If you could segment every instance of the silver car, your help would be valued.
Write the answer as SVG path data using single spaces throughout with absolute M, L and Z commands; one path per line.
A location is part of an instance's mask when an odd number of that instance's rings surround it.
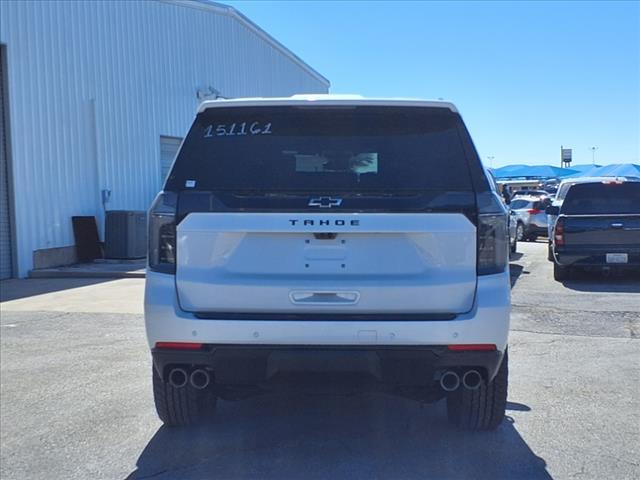
M 543 198 L 530 196 L 517 196 L 510 203 L 510 208 L 516 215 L 516 237 L 518 241 L 535 241 L 538 236 L 547 236 L 547 216 L 545 210 L 547 206 L 551 205 L 551 200 L 547 197 Z

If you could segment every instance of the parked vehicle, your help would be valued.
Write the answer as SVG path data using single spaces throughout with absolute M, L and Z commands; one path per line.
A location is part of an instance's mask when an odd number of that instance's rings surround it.
M 557 207 L 561 210 L 565 198 L 570 188 L 574 185 L 584 183 L 603 182 L 614 181 L 627 182 L 629 181 L 640 182 L 640 178 L 632 177 L 580 177 L 563 180 L 559 185 L 557 194 L 552 200 L 552 205 Z M 553 236 L 553 229 L 557 219 L 557 215 L 547 215 L 547 224 L 549 244 L 548 247 L 548 261 L 554 261 L 551 244 Z
M 507 393 L 507 347 L 510 307 L 506 209 L 491 187 L 462 119 L 452 103 L 406 100 L 369 100 L 358 97 L 312 95 L 275 99 L 237 99 L 204 101 L 149 215 L 149 258 L 145 295 L 145 323 L 153 361 L 152 381 L 157 414 L 166 425 L 194 424 L 212 413 L 217 398 L 233 399 L 278 388 L 317 381 L 317 372 L 349 373 L 349 383 L 429 402 L 446 397 L 449 421 L 471 430 L 495 429 L 504 418 Z
M 518 231 L 518 217 L 517 213 L 509 208 L 508 211 L 509 214 L 508 219 L 508 229 L 509 245 L 510 253 L 517 253 Z
M 616 180 L 575 184 L 569 189 L 561 208 L 557 206 L 550 206 L 547 210 L 550 215 L 559 215 L 555 225 L 552 246 L 554 265 L 554 278 L 559 281 L 568 279 L 573 268 L 581 267 L 585 268 L 612 269 L 628 268 L 640 270 L 640 182 L 631 182 Z
M 517 217 L 516 222 L 517 228 L 517 232 L 516 236 L 518 241 L 535 241 L 539 235 L 547 235 L 547 216 L 545 212 L 546 207 L 552 203 L 548 198 L 542 198 L 531 196 L 521 196 L 513 199 L 510 205 L 511 210 L 515 212 Z
M 549 192 L 542 190 L 518 190 L 513 194 L 513 198 L 525 196 L 530 197 L 536 197 L 540 198 L 549 196 Z
M 492 188 L 505 204 L 509 214 L 508 219 L 508 241 L 510 253 L 516 253 L 517 249 L 517 215 L 515 211 L 511 210 L 510 205 L 510 197 L 508 194 L 509 202 L 507 203 L 503 190 L 505 187 L 498 184 L 491 170 L 485 170 L 485 173 L 489 181 Z

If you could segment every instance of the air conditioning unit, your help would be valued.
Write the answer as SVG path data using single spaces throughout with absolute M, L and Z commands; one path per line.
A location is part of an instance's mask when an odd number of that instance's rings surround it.
M 105 225 L 105 257 L 112 259 L 130 259 L 143 258 L 146 256 L 147 244 L 147 224 L 145 211 L 135 211 L 113 210 L 106 212 Z

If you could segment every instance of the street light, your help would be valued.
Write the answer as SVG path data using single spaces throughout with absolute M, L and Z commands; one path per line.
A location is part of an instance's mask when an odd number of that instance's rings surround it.
M 488 156 L 487 158 L 489 161 L 491 169 L 493 165 L 493 159 L 496 157 L 492 156 Z
M 590 149 L 592 153 L 592 164 L 595 165 L 595 153 L 598 148 L 597 146 L 591 146 Z

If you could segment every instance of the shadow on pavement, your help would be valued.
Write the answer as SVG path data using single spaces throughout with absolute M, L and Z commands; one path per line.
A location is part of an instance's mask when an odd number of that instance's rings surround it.
M 531 408 L 526 405 L 514 402 L 507 402 L 506 408 L 507 410 L 516 411 L 523 411 L 527 412 L 531 411 Z
M 517 252 L 510 253 L 509 260 L 511 261 L 515 261 L 520 260 L 523 256 L 525 254 L 515 251 Z
M 562 282 L 565 287 L 572 290 L 588 292 L 636 293 L 640 293 L 640 272 L 613 272 L 609 274 L 605 274 L 597 271 L 591 271 L 577 270 L 572 272 L 572 278 Z
M 512 263 L 509 265 L 510 269 L 510 275 L 511 289 L 512 287 L 512 290 L 520 276 L 523 272 L 523 266 L 516 264 Z
M 378 394 L 357 394 L 348 396 L 288 393 L 264 396 L 236 402 L 220 402 L 216 419 L 210 425 L 183 429 L 160 428 L 149 442 L 137 461 L 137 470 L 129 475 L 128 480 L 149 478 L 160 479 L 179 478 L 184 480 L 207 478 L 272 478 L 277 479 L 322 478 L 397 478 L 550 479 L 544 460 L 536 456 L 518 433 L 510 416 L 495 432 L 467 433 L 447 425 L 445 404 L 424 405 L 415 401 Z M 511 402 L 508 407 L 513 410 L 528 411 L 529 407 Z
M 49 279 L 41 278 L 35 278 L 31 279 L 12 279 L 0 281 L 0 302 L 4 302 L 49 293 L 103 283 L 116 280 L 112 278 L 53 278 Z

